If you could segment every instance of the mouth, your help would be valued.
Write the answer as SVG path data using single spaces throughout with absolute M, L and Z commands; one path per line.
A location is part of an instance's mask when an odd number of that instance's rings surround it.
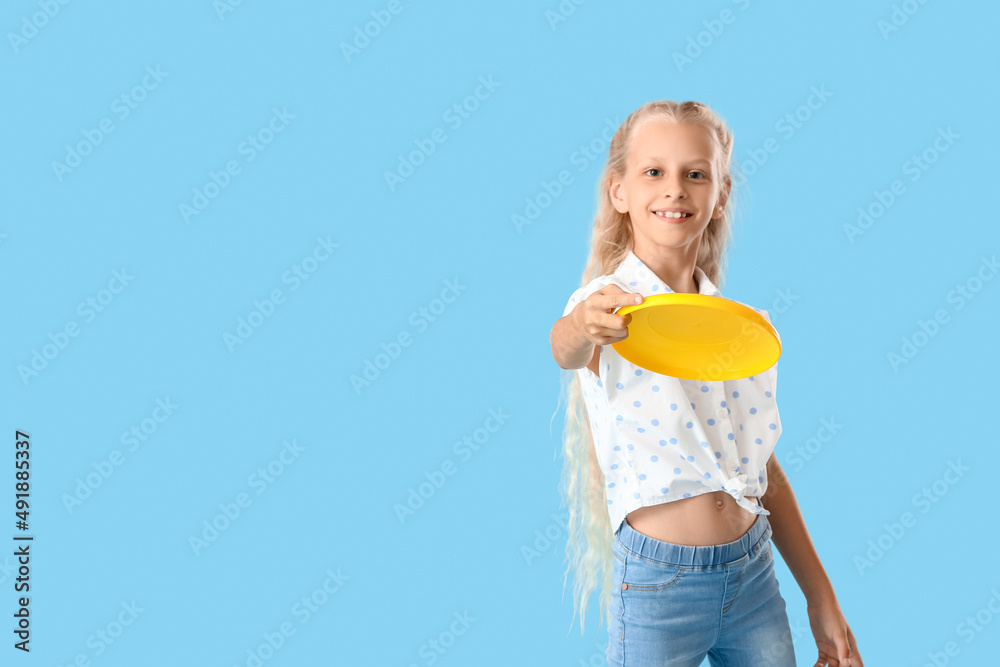
M 694 214 L 678 211 L 674 211 L 658 210 L 653 213 L 661 218 L 672 219 L 683 219 L 691 217 Z

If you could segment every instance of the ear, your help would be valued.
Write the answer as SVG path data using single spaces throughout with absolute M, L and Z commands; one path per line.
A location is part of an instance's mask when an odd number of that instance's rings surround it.
M 621 197 L 624 184 L 618 175 L 612 174 L 609 179 L 609 195 L 613 205 L 617 212 L 622 213 L 628 213 L 628 207 L 626 201 Z
M 727 178 L 724 183 L 720 191 L 715 208 L 713 212 L 713 217 L 718 217 L 727 204 L 731 192 L 732 180 Z

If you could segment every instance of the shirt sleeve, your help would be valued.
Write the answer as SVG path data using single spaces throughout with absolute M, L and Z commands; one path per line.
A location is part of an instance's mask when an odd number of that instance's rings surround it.
M 588 297 L 613 281 L 613 276 L 608 275 L 596 278 L 589 283 L 577 289 L 571 296 L 564 310 L 563 317 L 569 315 L 573 310 L 577 304 L 587 299 Z

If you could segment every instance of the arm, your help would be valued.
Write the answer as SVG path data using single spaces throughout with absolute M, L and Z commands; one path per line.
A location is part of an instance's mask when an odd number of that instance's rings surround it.
M 761 501 L 771 514 L 768 518 L 772 528 L 772 541 L 779 551 L 806 597 L 808 605 L 813 606 L 836 600 L 831 582 L 823 567 L 809 535 L 797 501 L 788 479 L 776 456 L 772 454 L 767 463 L 768 487 Z
M 574 321 L 574 315 L 578 312 L 576 308 L 567 315 L 557 320 L 553 326 L 549 336 L 554 360 L 563 369 L 575 369 L 584 367 L 592 358 L 595 345 L 584 337 L 582 331 Z
M 853 632 L 847 623 L 828 576 L 823 567 L 806 528 L 805 523 L 789 481 L 776 456 L 772 455 L 767 462 L 768 486 L 761 502 L 770 513 L 768 518 L 772 528 L 772 541 L 778 549 L 807 599 L 807 611 L 818 651 L 817 665 L 838 664 L 842 667 L 864 667 Z

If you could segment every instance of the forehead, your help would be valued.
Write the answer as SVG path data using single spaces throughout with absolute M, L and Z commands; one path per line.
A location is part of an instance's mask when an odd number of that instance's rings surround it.
M 700 124 L 678 123 L 656 119 L 649 119 L 641 123 L 634 130 L 630 150 L 631 161 L 652 159 L 664 161 L 692 162 L 700 159 L 712 164 L 715 160 L 717 145 L 714 137 L 709 129 Z

